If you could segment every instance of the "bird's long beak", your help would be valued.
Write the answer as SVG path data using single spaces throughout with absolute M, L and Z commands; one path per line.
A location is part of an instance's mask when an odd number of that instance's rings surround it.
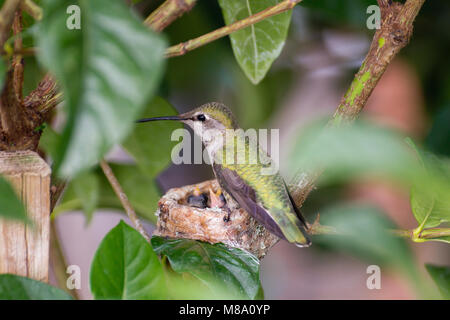
M 188 118 L 178 115 L 176 116 L 165 116 L 148 118 L 140 119 L 135 122 L 140 123 L 152 121 L 168 120 L 172 120 L 179 121 L 188 120 Z

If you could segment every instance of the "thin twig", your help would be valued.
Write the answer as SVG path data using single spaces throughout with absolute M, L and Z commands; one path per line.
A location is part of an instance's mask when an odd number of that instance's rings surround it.
M 412 34 L 413 27 L 413 23 L 417 15 L 425 0 L 407 0 L 405 4 L 394 2 L 379 0 L 380 7 L 382 11 L 382 20 L 381 27 L 375 34 L 368 53 L 358 72 L 355 76 L 348 91 L 342 98 L 341 102 L 328 125 L 339 125 L 343 122 L 350 122 L 354 120 L 362 110 L 378 82 L 388 66 L 401 49 L 407 45 Z M 316 181 L 322 172 L 320 171 L 313 173 L 303 172 L 301 171 L 295 175 L 290 184 L 289 188 L 292 195 L 297 206 L 301 207 L 308 195 L 313 189 Z
M 195 4 L 197 0 L 167 0 L 155 10 L 145 19 L 144 24 L 156 31 L 159 32 L 161 31 L 186 12 L 190 10 Z
M 165 56 L 168 57 L 180 56 L 199 47 L 232 33 L 250 26 L 272 16 L 273 16 L 292 9 L 297 4 L 303 0 L 286 0 L 253 15 L 229 25 L 220 28 L 216 30 L 191 40 L 169 47 L 166 51 Z
M 23 88 L 24 76 L 24 68 L 23 57 L 20 55 L 15 55 L 12 60 L 13 76 L 13 84 L 15 93 L 17 97 L 18 101 L 22 102 L 23 93 L 22 95 Z M 14 36 L 15 36 L 14 41 L 14 51 L 21 51 L 23 47 L 23 43 L 21 35 L 22 29 L 22 14 L 20 10 L 15 11 L 15 16 L 12 27 Z
M 3 48 L 6 41 L 9 37 L 11 28 L 15 15 L 15 13 L 21 3 L 22 0 L 6 0 L 3 5 L 0 11 L 0 51 L 3 52 L 4 50 Z
M 111 168 L 105 160 L 101 160 L 100 165 L 104 173 L 111 185 L 113 189 L 120 201 L 128 216 L 134 225 L 134 226 L 141 234 L 146 240 L 150 242 L 150 237 L 147 233 L 143 227 L 132 206 L 122 188 L 119 182 L 115 176 Z
M 36 20 L 39 21 L 42 19 L 43 15 L 43 11 L 41 7 L 40 7 L 35 3 L 31 0 L 23 0 L 21 5 L 21 9 L 26 12 Z

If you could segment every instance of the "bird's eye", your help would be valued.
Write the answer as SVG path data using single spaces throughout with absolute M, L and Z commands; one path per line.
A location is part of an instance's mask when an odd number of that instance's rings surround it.
M 197 120 L 202 121 L 202 122 L 206 120 L 206 118 L 204 114 L 200 114 L 197 116 Z

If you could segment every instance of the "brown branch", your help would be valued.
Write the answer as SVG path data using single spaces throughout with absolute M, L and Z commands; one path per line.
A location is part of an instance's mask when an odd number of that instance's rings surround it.
M 3 47 L 6 41 L 9 37 L 12 24 L 15 16 L 15 12 L 16 12 L 20 5 L 22 0 L 6 0 L 3 6 L 0 11 L 0 51 L 3 52 Z
M 50 214 L 52 214 L 54 209 L 64 190 L 67 185 L 67 181 L 65 180 L 60 180 L 62 181 L 58 181 L 51 186 L 50 190 L 51 194 L 50 193 L 51 198 L 50 205 Z
M 100 165 L 104 173 L 111 185 L 115 193 L 119 199 L 128 216 L 132 222 L 134 226 L 141 234 L 146 240 L 150 242 L 150 237 L 147 233 L 143 227 L 132 206 L 122 188 L 119 182 L 115 176 L 111 168 L 105 160 L 101 160 Z
M 21 9 L 26 12 L 36 20 L 39 21 L 42 19 L 43 15 L 43 11 L 41 7 L 40 7 L 35 3 L 31 0 L 23 0 L 21 5 Z
M 156 31 L 159 32 L 161 31 L 186 12 L 190 11 L 195 4 L 197 0 L 167 0 L 154 11 L 145 19 L 144 24 Z
M 379 1 L 382 14 L 381 28 L 377 30 L 372 41 L 368 54 L 354 78 L 347 93 L 342 98 L 340 104 L 336 110 L 334 115 L 328 125 L 338 125 L 344 122 L 350 122 L 354 120 L 362 110 L 376 85 L 390 63 L 402 48 L 406 46 L 411 37 L 413 29 L 413 23 L 417 15 L 425 0 L 407 0 L 404 5 L 398 2 L 384 1 Z M 314 187 L 315 183 L 321 172 L 314 173 L 300 172 L 295 175 L 290 184 L 290 190 L 297 206 L 300 208 L 310 192 Z
M 250 26 L 272 16 L 273 16 L 292 9 L 297 4 L 303 0 L 286 0 L 253 15 L 229 25 L 220 28 L 216 30 L 191 40 L 169 47 L 166 51 L 166 57 L 171 57 L 183 55 L 188 52 L 232 33 Z
M 54 80 L 50 74 L 46 74 L 42 80 L 41 80 L 36 89 L 31 92 L 24 100 L 24 105 L 27 109 L 34 110 L 38 112 L 44 117 L 60 102 L 62 101 L 62 94 L 59 90 L 59 88 Z
M 24 74 L 24 66 L 23 57 L 20 55 L 15 55 L 12 60 L 13 76 L 13 80 L 14 90 L 17 98 L 19 102 L 22 102 L 23 95 L 22 90 L 23 90 Z M 22 14 L 19 9 L 15 14 L 13 25 L 13 33 L 15 37 L 14 42 L 14 51 L 21 51 L 23 47 L 23 43 L 21 35 L 22 29 Z

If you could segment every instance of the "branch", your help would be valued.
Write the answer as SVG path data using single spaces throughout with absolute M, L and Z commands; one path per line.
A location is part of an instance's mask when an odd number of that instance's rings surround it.
M 297 4 L 303 0 L 286 0 L 253 15 L 229 25 L 223 27 L 194 39 L 169 47 L 166 51 L 166 57 L 171 57 L 183 55 L 188 52 L 237 31 L 259 22 L 270 17 L 292 9 Z
M 411 37 L 413 29 L 413 23 L 417 15 L 425 0 L 407 0 L 405 4 L 395 2 L 379 0 L 382 16 L 381 28 L 377 30 L 372 41 L 369 51 L 365 59 L 351 84 L 349 89 L 342 99 L 332 118 L 329 122 L 329 125 L 338 125 L 344 122 L 350 122 L 354 120 L 362 110 L 375 87 L 389 64 L 402 48 L 406 46 Z M 314 185 L 321 172 L 309 173 L 300 171 L 293 178 L 289 188 L 297 206 L 301 207 Z
M 26 108 L 36 110 L 43 116 L 47 115 L 58 103 L 62 101 L 62 94 L 59 89 L 56 83 L 50 75 L 46 74 L 35 89 L 25 98 L 23 103 Z
M 23 89 L 24 75 L 24 66 L 23 57 L 20 55 L 15 55 L 12 60 L 13 78 L 13 84 L 15 93 L 17 97 L 18 101 L 22 102 L 23 95 L 22 93 Z M 22 29 L 22 14 L 20 10 L 15 12 L 15 17 L 13 23 L 13 33 L 15 37 L 14 42 L 14 51 L 21 51 L 23 47 L 23 43 L 21 35 Z
M 21 3 L 22 0 L 6 0 L 3 6 L 0 11 L 0 51 L 3 52 L 3 48 L 6 41 L 9 37 L 11 28 L 15 15 L 15 13 Z
M 100 165 L 104 173 L 111 185 L 113 189 L 120 201 L 128 216 L 134 225 L 135 229 L 137 229 L 146 240 L 150 242 L 150 237 L 144 229 L 132 206 L 122 188 L 119 182 L 115 176 L 111 168 L 105 160 L 101 160 Z
M 166 0 L 163 4 L 150 14 L 143 23 L 159 33 L 161 31 L 186 12 L 190 10 L 195 4 L 197 0 Z
M 26 12 L 36 20 L 39 21 L 42 19 L 43 15 L 43 11 L 41 7 L 40 7 L 35 3 L 31 0 L 23 0 L 21 5 L 21 9 Z

